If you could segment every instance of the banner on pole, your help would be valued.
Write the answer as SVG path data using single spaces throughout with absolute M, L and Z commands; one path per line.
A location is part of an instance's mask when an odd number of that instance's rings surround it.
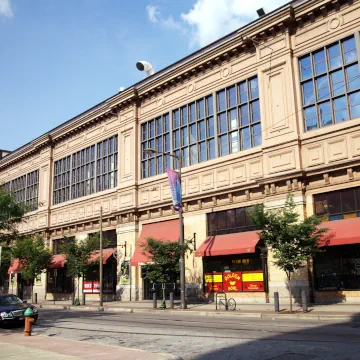
M 172 196 L 173 204 L 175 210 L 179 211 L 182 207 L 182 202 L 181 185 L 178 172 L 170 169 L 166 169 L 168 176 L 169 183 Z

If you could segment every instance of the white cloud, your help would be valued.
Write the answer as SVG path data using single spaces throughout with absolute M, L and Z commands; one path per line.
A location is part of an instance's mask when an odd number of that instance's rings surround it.
M 147 13 L 148 17 L 148 18 L 151 22 L 155 24 L 159 22 L 159 20 L 160 14 L 158 10 L 158 6 L 148 5 L 146 8 Z
M 264 0 L 197 0 L 192 9 L 187 13 L 182 13 L 181 18 L 186 25 L 190 30 L 190 46 L 194 47 L 198 46 L 202 47 L 235 30 L 245 25 L 251 21 L 257 18 L 256 10 L 264 6 Z M 288 0 L 267 0 L 266 3 L 267 10 L 271 11 L 288 2 Z
M 9 17 L 9 18 L 13 17 L 13 12 L 11 8 L 10 0 L 0 0 L 0 16 L 2 16 Z
M 185 33 L 185 29 L 182 23 L 175 20 L 172 15 L 168 16 L 167 18 L 163 18 L 161 14 L 158 6 L 150 5 L 149 4 L 146 8 L 148 19 L 154 24 L 156 24 L 168 29 L 180 31 L 181 33 Z

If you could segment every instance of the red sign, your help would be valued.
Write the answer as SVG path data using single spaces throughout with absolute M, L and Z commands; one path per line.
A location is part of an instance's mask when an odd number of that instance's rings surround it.
M 84 281 L 83 284 L 83 292 L 86 293 L 99 293 L 100 291 L 100 283 L 97 281 Z
M 230 272 L 228 273 L 223 273 L 223 275 L 224 291 L 233 292 L 241 292 L 242 290 L 242 276 L 241 272 Z
M 221 283 L 206 283 L 206 292 L 218 292 L 223 291 L 223 284 Z
M 260 291 L 264 291 L 264 282 L 244 282 L 243 285 L 243 291 L 253 292 Z

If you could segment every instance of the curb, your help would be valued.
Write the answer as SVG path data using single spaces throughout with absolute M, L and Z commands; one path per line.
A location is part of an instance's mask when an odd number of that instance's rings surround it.
M 293 319 L 317 321 L 343 321 L 360 322 L 360 315 L 350 315 L 346 314 L 342 315 L 327 315 L 303 313 L 304 314 L 284 314 L 262 313 L 248 313 L 250 312 L 243 313 L 239 311 L 237 312 L 202 311 L 190 310 L 161 310 L 134 308 L 117 308 L 94 306 L 82 306 L 60 305 L 43 305 L 39 304 L 38 307 L 42 309 L 72 310 L 81 311 L 105 312 L 108 313 L 140 313 L 157 314 L 161 313 L 174 316 L 179 315 L 189 316 L 193 315 L 197 316 L 218 317 L 231 317 L 252 318 L 272 320 L 279 319 Z

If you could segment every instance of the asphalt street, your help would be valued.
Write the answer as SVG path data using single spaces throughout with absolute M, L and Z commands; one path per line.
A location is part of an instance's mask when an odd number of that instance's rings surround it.
M 186 360 L 239 359 L 290 360 L 329 359 L 340 360 L 360 360 L 360 323 L 351 322 L 343 323 L 334 323 L 315 321 L 283 320 L 218 317 L 219 318 L 191 315 L 185 315 L 173 316 L 159 311 L 159 314 L 119 313 L 121 314 L 64 310 L 41 310 L 38 322 L 34 329 L 34 333 L 48 336 L 95 343 L 122 346 L 156 352 L 168 353 L 179 356 Z M 13 328 L 0 330 L 12 332 L 23 330 Z

